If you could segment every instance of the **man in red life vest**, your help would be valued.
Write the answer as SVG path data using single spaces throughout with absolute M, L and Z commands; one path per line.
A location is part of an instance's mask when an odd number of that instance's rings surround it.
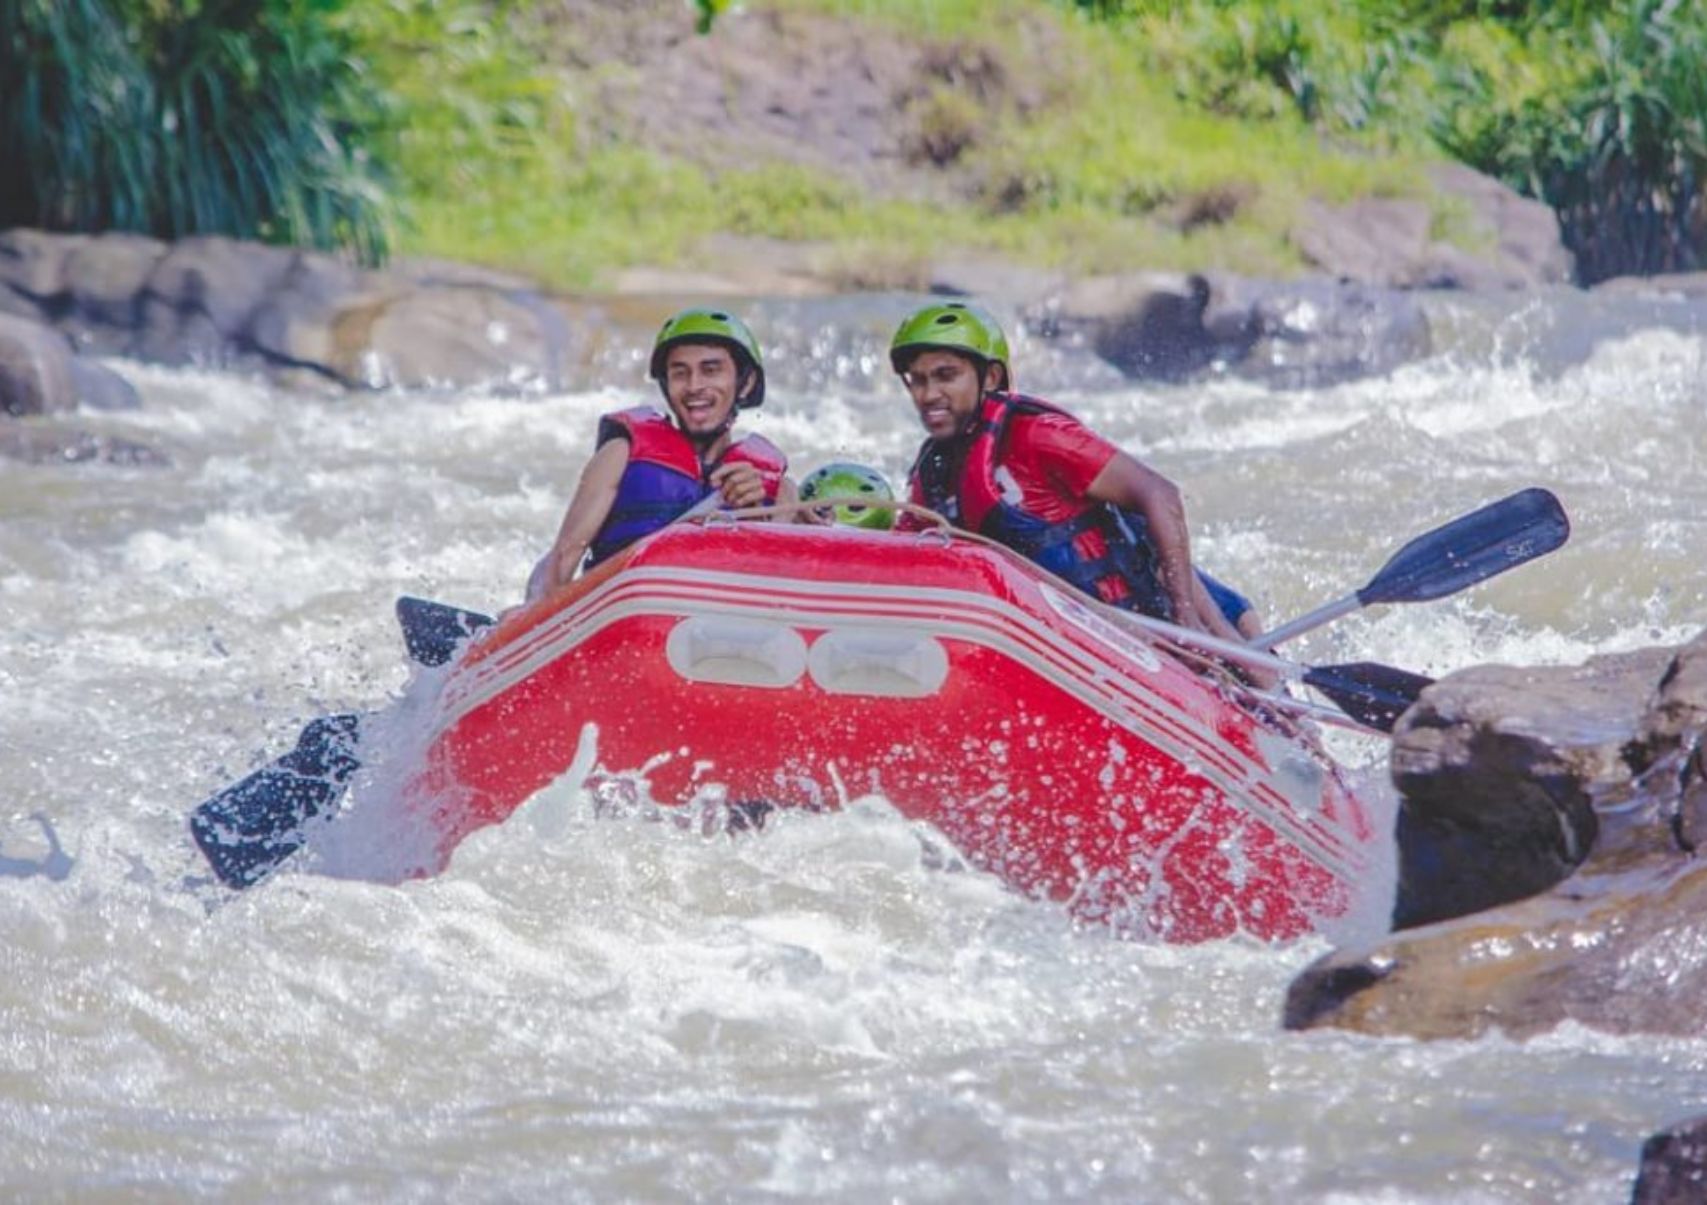
M 642 406 L 605 415 L 600 419 L 595 453 L 585 467 L 552 548 L 531 575 L 526 596 L 530 601 L 569 583 L 582 566 L 591 567 L 664 526 L 714 494 L 731 509 L 796 500 L 784 455 L 761 436 L 732 437 L 737 411 L 759 407 L 764 399 L 765 377 L 758 342 L 738 317 L 717 308 L 690 308 L 667 319 L 654 342 L 649 374 L 660 385 L 669 413 Z
M 925 306 L 902 322 L 891 343 L 891 362 L 908 390 L 928 435 L 909 476 L 911 501 L 942 513 L 957 525 L 998 540 L 1101 601 L 1237 641 L 1259 633 L 1260 621 L 1245 598 L 1193 568 L 1182 496 L 1175 485 L 1050 403 L 1013 393 L 1006 338 L 995 319 L 977 306 L 953 302 Z

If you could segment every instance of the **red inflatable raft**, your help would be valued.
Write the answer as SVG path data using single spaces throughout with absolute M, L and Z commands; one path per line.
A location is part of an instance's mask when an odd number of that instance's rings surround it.
M 1264 939 L 1292 938 L 1345 911 L 1371 868 L 1376 834 L 1366 811 L 1330 759 L 1168 651 L 1002 549 L 941 533 L 907 536 L 837 527 L 722 522 L 673 525 L 557 594 L 512 615 L 468 645 L 443 682 L 424 769 L 408 793 L 433 824 L 442 859 L 473 829 L 500 821 L 570 767 L 584 738 L 594 741 L 599 774 L 643 776 L 653 800 L 674 805 L 705 798 L 821 809 L 867 793 L 882 795 L 907 817 L 933 824 L 972 861 L 1023 892 L 1064 902 L 1079 916 L 1173 941 L 1201 941 L 1240 932 Z

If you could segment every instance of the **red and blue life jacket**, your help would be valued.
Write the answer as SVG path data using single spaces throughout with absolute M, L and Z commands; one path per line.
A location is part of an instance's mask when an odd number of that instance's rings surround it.
M 765 438 L 753 434 L 731 444 L 717 461 L 702 465 L 697 448 L 664 414 L 644 406 L 601 416 L 596 446 L 602 447 L 612 438 L 626 438 L 631 446 L 611 511 L 590 545 L 586 564 L 590 568 L 676 519 L 714 492 L 707 479 L 712 471 L 727 463 L 748 463 L 758 469 L 765 488 L 765 503 L 773 503 L 787 467 L 786 457 Z
M 969 432 L 950 440 L 926 440 L 911 472 L 914 498 L 964 528 L 997 540 L 1096 598 L 1118 606 L 1171 620 L 1171 601 L 1160 580 L 1145 520 L 1138 514 L 1088 499 L 1073 517 L 1060 521 L 1045 520 L 1004 495 L 997 478 L 1014 417 L 1029 415 L 1071 415 L 1050 403 L 1021 395 L 990 393 L 982 399 Z

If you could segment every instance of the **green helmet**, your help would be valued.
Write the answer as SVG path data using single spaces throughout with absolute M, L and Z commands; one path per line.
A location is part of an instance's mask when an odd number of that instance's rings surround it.
M 802 501 L 823 498 L 869 495 L 880 500 L 893 500 L 893 492 L 888 482 L 879 471 L 863 465 L 845 462 L 833 462 L 814 470 L 800 482 L 799 495 Z M 873 530 L 889 530 L 894 524 L 894 511 L 881 508 L 873 508 L 849 502 L 834 506 L 835 520 L 841 524 Z
M 903 321 L 892 339 L 890 351 L 891 364 L 897 373 L 902 373 L 917 353 L 927 350 L 951 350 L 969 354 L 979 361 L 1000 363 L 1008 379 L 1007 386 L 1012 387 L 1008 342 L 999 323 L 987 310 L 961 301 L 930 304 L 916 311 Z
M 665 388 L 664 361 L 671 348 L 682 343 L 710 343 L 727 347 L 735 358 L 738 368 L 751 368 L 756 375 L 756 383 L 747 397 L 737 399 L 736 409 L 756 408 L 762 404 L 765 391 L 765 375 L 759 344 L 746 324 L 728 311 L 710 308 L 695 307 L 683 310 L 666 320 L 656 337 L 650 360 L 649 376 Z

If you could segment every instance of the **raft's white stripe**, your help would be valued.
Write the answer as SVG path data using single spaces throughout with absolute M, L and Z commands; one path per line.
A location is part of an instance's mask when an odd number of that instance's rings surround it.
M 475 668 L 499 673 L 530 657 L 541 640 L 557 647 L 562 629 L 581 624 L 583 613 L 607 600 L 608 596 L 653 585 L 727 592 L 748 609 L 798 613 L 803 602 L 856 615 L 869 614 L 874 599 L 899 609 L 902 614 L 918 614 L 922 603 L 936 603 L 947 617 L 985 613 L 998 625 L 1039 646 L 1039 653 L 1078 663 L 1091 675 L 1106 675 L 1109 667 L 1063 637 L 1047 619 L 984 593 L 950 588 L 908 588 L 875 583 L 829 582 L 671 567 L 627 569 Z M 1198 758 L 1238 765 L 1227 746 L 1198 719 L 1151 692 L 1133 692 L 1156 722 L 1181 730 L 1181 735 L 1196 746 Z M 1094 632 L 1084 633 L 1102 647 L 1109 647 Z
M 891 588 L 687 571 L 651 571 L 640 581 L 638 569 L 612 579 L 541 626 L 550 629 L 548 638 L 534 639 L 537 628 L 519 642 L 523 655 L 505 649 L 496 672 L 477 673 L 461 690 L 459 682 L 448 683 L 433 739 L 477 708 L 500 696 L 579 644 L 615 624 L 631 618 L 693 614 L 737 615 L 783 610 L 802 626 L 833 626 L 849 617 L 847 611 L 812 612 L 753 593 L 755 581 L 801 595 L 805 586 L 847 594 L 916 604 L 921 595 L 959 605 L 950 609 L 996 611 L 1001 619 L 1024 618 L 1034 626 L 1021 630 L 1035 639 L 1039 623 L 1051 637 L 1055 632 L 1036 617 L 981 594 L 950 590 L 913 590 L 908 598 Z M 1363 862 L 1344 846 L 1344 833 L 1314 817 L 1296 816 L 1284 795 L 1273 788 L 1260 762 L 1228 762 L 1229 747 L 1219 743 L 1187 752 L 1163 728 L 1183 729 L 1191 746 L 1209 736 L 1200 723 L 1154 694 L 1122 691 L 1113 701 L 1079 674 L 1061 671 L 1056 658 L 1042 657 L 1008 632 L 953 618 L 899 615 L 883 619 L 902 628 L 964 641 L 1006 655 L 1216 786 L 1235 807 L 1242 803 L 1252 814 L 1343 879 L 1350 879 Z M 648 583 L 686 588 L 699 584 L 736 589 L 738 598 L 664 599 L 643 590 Z M 1068 646 L 1067 651 L 1088 661 L 1085 651 Z M 1142 711 L 1159 712 L 1147 725 Z M 1119 680 L 1109 675 L 1101 685 L 1117 685 Z M 490 658 L 473 669 L 479 671 L 498 658 Z M 1275 807 L 1269 798 L 1279 799 L 1287 806 Z M 610 596 L 640 594 L 631 599 Z
M 795 589 L 793 598 L 781 598 L 776 588 L 759 598 L 738 577 L 735 586 L 697 584 L 665 579 L 609 587 L 579 601 L 548 623 L 550 640 L 536 641 L 526 636 L 474 668 L 489 671 L 465 689 L 486 696 L 492 691 L 487 679 L 498 674 L 507 687 L 518 667 L 532 665 L 541 647 L 560 649 L 564 630 L 582 631 L 589 616 L 631 594 L 674 602 L 692 613 L 718 603 L 747 611 L 786 615 L 791 622 L 830 625 L 848 618 L 920 621 L 927 632 L 937 630 L 946 622 L 940 610 L 928 608 L 921 614 L 911 603 L 891 600 L 851 602 L 841 597 L 826 599 Z M 1194 747 L 1197 760 L 1221 764 L 1226 772 L 1247 775 L 1268 771 L 1219 740 L 1200 720 L 1121 674 L 1111 674 L 1109 663 L 1061 637 L 1047 621 L 1009 607 L 991 616 L 983 594 L 966 593 L 956 611 L 1023 645 L 1030 655 L 1022 663 L 1038 657 L 1119 695 L 1153 727 L 1170 729 L 1176 737 Z M 462 690 L 446 691 L 452 702 L 460 702 Z M 1016 614 L 1029 622 L 1022 626 L 1011 621 Z M 823 609 L 810 612 L 802 610 L 807 604 Z

